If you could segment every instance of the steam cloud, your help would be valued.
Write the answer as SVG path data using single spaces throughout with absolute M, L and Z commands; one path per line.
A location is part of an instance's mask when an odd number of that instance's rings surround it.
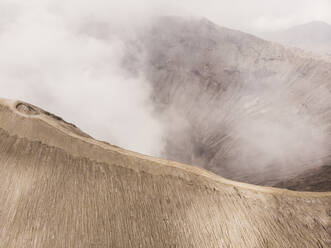
M 62 116 L 67 120 L 75 123 L 86 132 L 99 139 L 105 139 L 111 143 L 130 149 L 149 154 L 156 155 L 162 151 L 162 127 L 159 121 L 155 119 L 152 106 L 149 101 L 150 91 L 150 86 L 143 75 L 132 77 L 121 68 L 121 60 L 125 50 L 125 46 L 119 37 L 118 30 L 109 30 L 113 27 L 118 29 L 125 21 L 119 22 L 119 17 L 108 16 L 111 7 L 103 2 L 99 2 L 91 7 L 80 2 L 66 1 L 32 1 L 28 3 L 16 4 L 6 4 L 2 2 L 0 9 L 7 14 L 1 15 L 0 28 L 0 85 L 2 97 L 25 100 Z M 115 25 L 109 25 L 116 20 Z
M 161 154 L 164 146 L 163 142 L 164 128 L 161 122 L 155 117 L 150 99 L 151 89 L 143 74 L 135 76 L 130 75 L 120 66 L 127 45 L 121 41 L 122 36 L 132 35 L 131 31 L 150 22 L 154 16 L 173 14 L 178 15 L 191 15 L 204 16 L 219 24 L 248 31 L 258 31 L 269 28 L 275 29 L 284 27 L 313 19 L 324 19 L 331 22 L 329 14 L 325 12 L 330 3 L 324 0 L 314 1 L 315 2 L 298 0 L 286 3 L 287 8 L 276 8 L 280 1 L 252 1 L 236 0 L 236 4 L 225 1 L 158 1 L 149 0 L 137 1 L 133 0 L 115 1 L 98 0 L 92 1 L 58 0 L 36 0 L 24 1 L 14 0 L 8 1 L 0 0 L 0 85 L 2 97 L 25 100 L 42 107 L 63 117 L 68 121 L 76 123 L 81 128 L 96 138 L 106 140 L 113 144 L 144 153 L 155 155 Z M 293 11 L 297 11 L 296 19 L 293 16 Z M 261 3 L 265 14 L 261 14 Z M 315 6 L 312 14 L 311 3 Z

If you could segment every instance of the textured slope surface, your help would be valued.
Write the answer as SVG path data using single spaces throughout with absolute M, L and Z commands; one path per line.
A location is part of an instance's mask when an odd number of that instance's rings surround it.
M 204 19 L 186 19 L 174 17 L 165 17 L 157 20 L 148 30 L 141 33 L 132 53 L 125 62 L 131 71 L 142 68 L 147 78 L 153 86 L 153 96 L 162 120 L 167 124 L 165 158 L 199 166 L 231 179 L 270 186 L 295 176 L 308 169 L 315 168 L 330 163 L 331 79 L 331 64 L 320 58 L 296 49 L 290 49 L 274 43 L 268 42 L 248 34 L 218 26 Z M 137 58 L 133 59 L 138 51 L 144 51 Z M 144 58 L 140 65 L 137 60 Z
M 201 248 L 236 247 L 310 247 L 331 247 L 331 193 L 305 193 L 254 186 L 230 181 L 198 168 L 136 154 L 92 139 L 75 127 L 31 105 L 5 100 L 0 100 L 0 247 L 161 247 L 196 247 Z

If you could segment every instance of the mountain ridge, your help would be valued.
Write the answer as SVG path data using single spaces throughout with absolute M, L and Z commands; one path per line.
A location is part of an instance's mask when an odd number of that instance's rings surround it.
M 330 242 L 331 224 L 329 214 L 331 199 L 331 192 L 318 193 L 314 192 L 297 192 L 233 182 L 199 168 L 142 155 L 109 145 L 75 133 L 65 127 L 60 119 L 50 119 L 45 110 L 31 116 L 16 109 L 20 101 L 0 100 L 0 178 L 2 182 L 0 189 L 1 210 L 0 247 L 78 247 L 102 246 L 123 247 L 167 247 L 171 246 L 190 247 L 219 247 L 219 243 L 225 246 L 248 247 L 299 247 L 306 246 L 313 247 L 328 246 Z M 24 103 L 33 114 L 35 106 Z
M 0 105 L 13 111 L 17 114 L 24 116 L 26 118 L 30 118 L 34 119 L 39 120 L 73 138 L 78 139 L 91 144 L 96 145 L 103 149 L 115 151 L 124 155 L 136 157 L 143 159 L 150 160 L 157 162 L 167 167 L 172 168 L 172 167 L 196 174 L 222 183 L 225 184 L 229 184 L 229 186 L 236 186 L 240 187 L 247 188 L 258 191 L 265 192 L 294 195 L 301 196 L 331 196 L 331 192 L 322 192 L 294 191 L 286 189 L 262 186 L 233 181 L 225 178 L 210 171 L 197 167 L 191 165 L 185 164 L 178 162 L 150 156 L 142 154 L 115 146 L 104 141 L 96 140 L 87 134 L 80 135 L 79 132 L 72 132 L 72 130 L 65 127 L 60 123 L 64 120 L 55 119 L 55 122 L 48 118 L 48 112 L 36 106 L 23 101 L 0 98 Z M 17 104 L 23 104 L 32 108 L 36 108 L 42 113 L 37 116 L 24 113 L 17 109 Z M 27 133 L 22 130 L 20 134 L 24 137 L 22 134 Z M 48 143 L 44 140 L 38 140 L 38 141 Z M 57 145 L 51 144 L 58 147 L 61 147 Z M 2 124 L 0 128 L 3 128 Z M 102 163 L 102 160 L 98 161 Z
M 331 47 L 330 43 L 331 39 L 331 24 L 321 21 L 313 21 L 306 23 L 300 25 L 294 26 L 288 29 L 275 32 L 267 33 L 260 35 L 265 39 L 273 41 L 286 45 L 300 48 L 305 50 L 314 52 L 320 54 L 326 54 L 330 60 L 331 52 Z

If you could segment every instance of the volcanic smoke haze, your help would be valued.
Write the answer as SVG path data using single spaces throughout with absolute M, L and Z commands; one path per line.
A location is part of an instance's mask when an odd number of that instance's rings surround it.
M 122 26 L 124 20 L 120 23 L 121 16 L 115 17 L 107 13 L 119 12 L 113 10 L 114 4 L 106 4 L 102 1 L 94 1 L 92 6 L 74 2 L 62 1 L 33 1 L 26 3 L 1 2 L 0 8 L 5 15 L 1 15 L 0 57 L 0 83 L 3 97 L 25 100 L 45 108 L 62 116 L 67 120 L 78 124 L 82 129 L 98 139 L 105 139 L 114 144 L 144 153 L 158 155 L 162 150 L 162 127 L 160 123 L 153 115 L 153 109 L 149 99 L 150 93 L 150 86 L 142 74 L 132 77 L 121 68 L 121 62 L 126 45 L 120 40 L 118 35 L 110 29 Z
M 159 16 L 168 15 L 181 16 L 190 21 L 191 16 L 205 17 L 219 25 L 237 29 L 252 33 L 258 33 L 284 29 L 303 23 L 315 20 L 320 20 L 331 23 L 331 3 L 327 1 L 265 1 L 259 0 L 247 1 L 241 0 L 229 1 L 158 1 L 146 0 L 137 2 L 132 0 L 119 1 L 61 1 L 57 0 L 7 1 L 0 0 L 0 86 L 2 90 L 2 97 L 27 101 L 60 115 L 66 120 L 74 123 L 84 131 L 96 138 L 135 151 L 156 156 L 164 156 L 168 131 L 175 128 L 178 134 L 187 129 L 191 122 L 171 107 L 163 116 L 154 105 L 153 83 L 146 74 L 146 52 L 143 45 L 131 43 L 138 42 L 137 33 L 144 33 L 145 29 L 154 25 Z M 324 156 L 328 150 L 324 126 L 320 127 L 318 119 L 314 119 L 309 115 L 296 115 L 291 112 L 295 108 L 295 99 L 286 94 L 279 97 L 270 111 L 258 118 L 248 118 L 245 114 L 245 107 L 255 101 L 268 102 L 277 92 L 282 94 L 281 90 L 273 89 L 258 91 L 253 84 L 240 93 L 247 94 L 247 101 L 228 104 L 223 107 L 236 121 L 229 131 L 240 138 L 237 147 L 238 155 L 232 163 L 238 167 L 245 166 L 265 167 L 269 164 L 278 164 L 280 168 L 290 166 L 294 168 L 297 161 L 309 161 Z M 138 61 L 132 72 L 122 64 L 134 50 L 132 46 L 140 47 L 136 53 L 130 56 Z M 231 109 L 240 109 L 232 114 Z

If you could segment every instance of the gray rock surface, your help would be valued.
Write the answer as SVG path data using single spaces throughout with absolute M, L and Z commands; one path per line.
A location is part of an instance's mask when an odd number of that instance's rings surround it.
M 125 66 L 133 73 L 142 70 L 153 87 L 153 98 L 157 107 L 156 111 L 167 127 L 166 148 L 162 157 L 200 166 L 226 177 L 251 183 L 266 185 L 274 185 L 285 179 L 293 177 L 308 169 L 315 168 L 330 163 L 331 71 L 331 63 L 321 57 L 293 48 L 286 48 L 278 44 L 266 41 L 245 33 L 217 26 L 205 19 L 189 19 L 174 17 L 165 17 L 159 19 L 147 29 L 139 33 L 138 37 L 129 48 L 130 52 L 124 61 Z

